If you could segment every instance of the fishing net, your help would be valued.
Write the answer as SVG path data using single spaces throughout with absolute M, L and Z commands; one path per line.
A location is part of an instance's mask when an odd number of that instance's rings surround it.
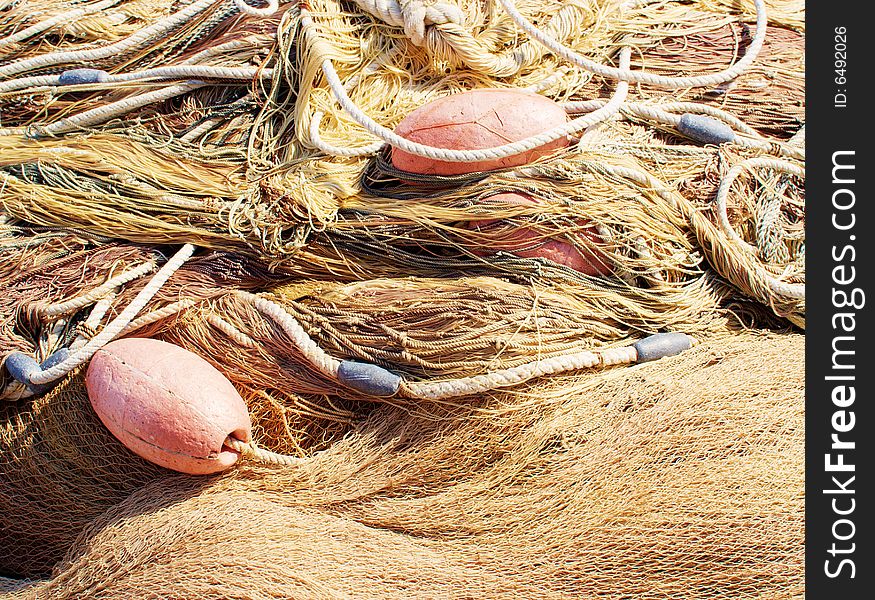
M 293 467 L 261 467 L 247 460 L 224 476 L 184 477 L 139 460 L 109 434 L 88 405 L 80 367 L 47 395 L 33 395 L 0 366 L 0 540 L 6 550 L 0 569 L 0 582 L 14 597 L 556 597 L 569 595 L 708 598 L 789 597 L 802 594 L 802 335 L 805 313 L 804 162 L 804 13 L 801 1 L 768 2 L 768 32 L 755 61 L 736 77 L 720 84 L 674 88 L 634 82 L 614 115 L 572 135 L 569 147 L 521 166 L 449 176 L 413 174 L 396 168 L 378 130 L 351 114 L 349 104 L 390 130 L 411 111 L 437 98 L 477 88 L 525 89 L 553 98 L 573 117 L 603 110 L 621 92 L 617 80 L 574 67 L 523 32 L 502 3 L 336 0 L 271 4 L 238 0 L 39 2 L 0 4 L 0 361 L 19 351 L 42 362 L 62 348 L 85 349 L 143 296 L 144 304 L 115 335 L 161 338 L 204 356 L 234 383 L 248 405 L 258 446 L 303 460 Z M 661 76 L 704 76 L 735 65 L 758 42 L 757 3 L 521 0 L 515 5 L 523 17 L 579 54 L 616 67 L 630 48 L 629 68 Z M 468 382 L 589 351 L 612 357 L 643 336 L 672 330 L 690 334 L 699 344 L 679 356 L 632 367 L 602 363 L 443 397 L 416 392 L 443 382 Z M 399 394 L 377 400 L 318 367 L 321 353 L 380 366 L 402 378 Z M 737 133 L 731 143 L 707 144 L 688 137 L 679 115 L 713 119 Z M 571 245 L 599 274 L 593 275 L 529 254 L 556 239 Z M 149 288 L 184 244 L 199 248 L 156 289 Z M 491 198 L 506 191 L 535 200 L 511 205 Z
M 803 551 L 803 336 L 748 332 L 715 338 L 678 357 L 589 378 L 577 375 L 529 388 L 513 407 L 503 395 L 475 400 L 460 415 L 447 411 L 438 420 L 389 405 L 373 406 L 328 453 L 300 468 L 241 467 L 219 478 L 193 478 L 158 469 L 132 455 L 106 433 L 90 409 L 78 375 L 16 416 L 22 425 L 3 432 L 5 567 L 36 574 L 69 549 L 50 582 L 23 587 L 19 597 L 330 597 L 353 596 L 550 597 L 570 594 L 648 597 L 788 597 L 801 595 Z

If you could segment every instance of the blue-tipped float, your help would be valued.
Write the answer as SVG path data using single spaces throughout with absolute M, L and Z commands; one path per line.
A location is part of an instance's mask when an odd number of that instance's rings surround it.
M 633 346 L 637 353 L 637 362 L 641 363 L 656 360 L 665 357 L 676 355 L 692 347 L 692 340 L 688 335 L 681 333 L 660 333 L 645 338 L 634 343 Z
M 4 363 L 5 368 L 14 379 L 25 386 L 33 395 L 43 394 L 54 386 L 55 382 L 37 385 L 31 383 L 32 376 L 59 364 L 69 357 L 70 353 L 68 348 L 61 348 L 45 359 L 42 363 L 38 363 L 32 356 L 19 352 L 11 353 Z
M 717 145 L 728 142 L 734 142 L 736 134 L 728 125 L 721 121 L 706 115 L 701 115 L 686 113 L 680 117 L 680 121 L 677 127 L 679 132 L 692 140 L 707 144 L 713 144 Z
M 109 73 L 100 69 L 86 68 L 78 68 L 65 71 L 59 76 L 58 85 L 72 85 L 100 83 L 104 81 L 109 77 Z
M 400 387 L 401 377 L 377 365 L 346 360 L 341 362 L 337 374 L 340 381 L 349 387 L 371 396 L 382 397 L 394 396 Z

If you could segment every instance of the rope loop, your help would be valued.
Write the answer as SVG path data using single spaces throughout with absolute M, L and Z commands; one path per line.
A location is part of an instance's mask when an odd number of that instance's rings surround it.
M 278 0 L 267 0 L 267 6 L 260 8 L 253 7 L 252 5 L 248 4 L 246 0 L 234 0 L 234 3 L 241 12 L 249 15 L 265 17 L 274 14 L 278 8 Z
M 722 181 L 715 196 L 714 205 L 718 218 L 719 225 L 724 234 L 743 251 L 749 254 L 758 253 L 759 248 L 754 247 L 740 236 L 729 221 L 727 210 L 727 200 L 732 186 L 736 179 L 745 171 L 752 171 L 758 168 L 768 169 L 804 179 L 805 175 L 804 167 L 787 161 L 764 157 L 754 157 L 743 161 L 731 168 Z M 780 280 L 768 273 L 766 279 L 770 288 L 779 295 L 794 299 L 805 299 L 805 285 L 788 283 Z

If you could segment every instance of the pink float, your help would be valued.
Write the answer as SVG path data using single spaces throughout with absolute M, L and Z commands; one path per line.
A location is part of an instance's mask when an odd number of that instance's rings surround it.
M 521 140 L 551 129 L 567 122 L 566 113 L 562 106 L 543 96 L 521 90 L 479 89 L 441 98 L 425 105 L 409 114 L 395 129 L 395 133 L 409 140 L 435 147 L 459 150 L 466 150 L 490 148 Z M 451 175 L 498 169 L 526 164 L 567 145 L 570 141 L 564 137 L 529 151 L 501 159 L 469 162 L 446 162 L 415 155 L 396 148 L 392 149 L 392 163 L 396 168 L 417 174 Z
M 522 258 L 544 258 L 568 267 L 585 274 L 594 276 L 609 275 L 612 271 L 609 259 L 600 251 L 589 252 L 581 251 L 570 243 L 559 239 L 538 240 L 541 234 L 529 228 L 522 227 L 492 237 L 488 245 L 474 252 L 481 256 L 487 256 L 501 250 Z M 510 192 L 490 196 L 487 200 L 490 204 L 528 204 L 538 201 L 528 195 Z M 592 226 L 587 227 L 585 222 L 579 221 L 580 225 L 586 227 L 575 234 L 585 237 L 594 242 L 599 243 L 603 241 L 594 230 Z M 470 221 L 468 229 L 484 230 L 497 224 L 496 220 Z
M 109 343 L 95 354 L 87 370 L 86 385 L 90 401 L 99 418 L 115 437 L 128 448 L 146 460 L 173 470 L 191 474 L 207 474 L 226 470 L 238 460 L 239 454 L 223 445 L 229 435 L 246 442 L 251 439 L 251 423 L 246 405 L 232 384 L 215 368 L 202 358 L 173 344 L 147 338 L 126 338 Z

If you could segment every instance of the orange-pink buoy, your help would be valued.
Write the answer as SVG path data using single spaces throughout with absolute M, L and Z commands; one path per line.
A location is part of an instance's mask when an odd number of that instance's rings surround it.
M 490 148 L 521 140 L 548 130 L 567 122 L 566 113 L 562 106 L 540 95 L 520 90 L 490 89 L 478 89 L 441 98 L 416 109 L 398 124 L 394 132 L 409 140 L 440 148 L 466 150 Z M 392 163 L 397 169 L 420 174 L 451 175 L 498 169 L 526 164 L 567 145 L 570 141 L 564 137 L 529 151 L 501 159 L 472 162 L 451 162 L 435 160 L 411 154 L 397 148 L 392 149 Z
M 130 450 L 153 463 L 178 471 L 191 474 L 215 473 L 231 467 L 239 458 L 239 454 L 223 445 L 229 435 L 246 442 L 251 439 L 251 423 L 246 404 L 229 380 L 200 356 L 167 342 L 144 338 L 125 338 L 107 344 L 92 357 L 86 376 L 86 387 L 93 408 L 109 431 Z
M 491 237 L 488 244 L 474 251 L 478 255 L 485 256 L 502 250 L 523 258 L 544 258 L 586 274 L 596 276 L 607 275 L 612 272 L 609 260 L 604 253 L 597 250 L 589 251 L 577 248 L 572 244 L 561 239 L 538 239 L 541 235 L 526 226 L 499 233 L 498 228 Z M 495 194 L 487 199 L 490 204 L 528 204 L 538 201 L 528 195 L 512 192 Z M 574 234 L 585 237 L 595 243 L 604 242 L 591 225 L 587 226 L 586 222 L 578 221 L 582 229 Z M 483 231 L 496 226 L 497 221 L 492 219 L 469 222 L 468 228 Z

